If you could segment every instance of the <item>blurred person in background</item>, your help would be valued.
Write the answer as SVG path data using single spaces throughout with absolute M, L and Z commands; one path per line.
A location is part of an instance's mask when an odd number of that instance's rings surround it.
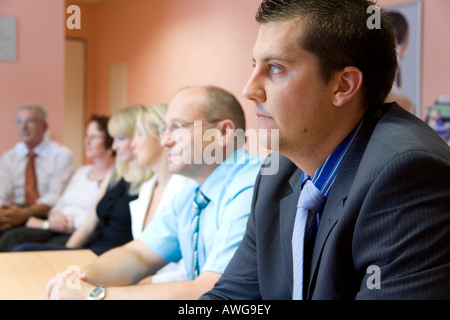
M 140 105 L 134 105 L 119 111 L 112 115 L 108 123 L 108 131 L 114 140 L 111 148 L 116 152 L 116 159 L 115 168 L 105 180 L 104 186 L 105 190 L 101 191 L 102 196 L 94 210 L 92 210 L 82 225 L 74 231 L 64 246 L 47 245 L 32 243 L 26 243 L 16 246 L 13 251 L 59 250 L 69 248 L 89 248 L 98 255 L 110 249 L 124 244 L 132 240 L 131 225 L 131 219 L 129 207 L 129 202 L 137 198 L 141 185 L 151 177 L 151 170 L 147 168 L 141 168 L 133 158 L 131 146 L 135 127 L 137 114 L 144 107 Z
M 90 119 L 86 129 L 86 136 L 84 140 L 85 154 L 87 159 L 91 160 L 94 164 L 83 165 L 75 172 L 57 203 L 50 211 L 47 219 L 34 217 L 30 217 L 27 221 L 24 227 L 19 227 L 6 231 L 0 238 L 0 251 L 9 251 L 17 245 L 27 242 L 35 242 L 51 244 L 64 245 L 74 230 L 81 226 L 91 210 L 95 207 L 100 196 L 102 182 L 109 173 L 114 167 L 114 153 L 112 149 L 111 150 L 113 139 L 108 133 L 107 128 L 109 117 L 103 116 L 93 115 Z
M 156 105 L 140 110 L 137 119 L 136 128 L 132 144 L 133 153 L 138 164 L 142 167 L 146 167 L 151 168 L 153 175 L 151 179 L 143 184 L 140 190 L 138 199 L 130 202 L 130 208 L 132 223 L 132 231 L 134 239 L 139 239 L 142 232 L 154 216 L 161 212 L 165 207 L 169 205 L 173 198 L 183 187 L 189 179 L 183 176 L 177 174 L 173 174 L 169 171 L 166 150 L 161 146 L 158 130 L 160 126 L 164 125 L 164 118 L 167 111 L 167 105 Z M 145 280 L 152 283 L 182 280 L 186 280 L 186 273 L 182 259 L 179 263 L 170 263 L 155 274 Z
M 15 120 L 16 129 L 20 141 L 10 150 L 5 152 L 0 159 L 0 234 L 4 231 L 14 227 L 23 226 L 30 217 L 45 217 L 60 197 L 74 170 L 74 160 L 70 150 L 46 137 L 48 127 L 46 110 L 40 105 L 35 103 L 28 103 L 18 107 Z

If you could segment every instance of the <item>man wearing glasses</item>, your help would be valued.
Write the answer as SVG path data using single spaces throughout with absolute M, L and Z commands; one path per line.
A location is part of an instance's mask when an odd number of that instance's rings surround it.
M 48 127 L 45 108 L 36 104 L 24 104 L 17 108 L 15 123 L 20 141 L 13 148 L 2 155 L 0 162 L 0 233 L 13 227 L 24 225 L 31 216 L 41 217 L 46 215 L 50 208 L 55 204 L 64 188 L 70 178 L 74 168 L 74 164 L 71 151 L 62 145 L 45 138 L 45 133 Z
M 261 168 L 259 158 L 251 155 L 244 150 L 245 117 L 242 108 L 234 96 L 219 87 L 187 87 L 178 92 L 170 103 L 165 118 L 166 125 L 159 128 L 161 143 L 166 148 L 169 170 L 173 173 L 181 174 L 191 179 L 174 198 L 171 204 L 153 218 L 139 240 L 135 240 L 123 246 L 109 251 L 97 259 L 80 274 L 78 288 L 67 284 L 73 283 L 74 274 L 61 273 L 51 280 L 47 287 L 47 298 L 54 299 L 196 299 L 203 293 L 211 288 L 223 272 L 241 240 L 245 231 L 249 214 L 255 179 Z M 175 262 L 184 259 L 188 281 L 182 281 L 153 284 L 143 283 L 134 285 L 157 271 L 169 262 Z

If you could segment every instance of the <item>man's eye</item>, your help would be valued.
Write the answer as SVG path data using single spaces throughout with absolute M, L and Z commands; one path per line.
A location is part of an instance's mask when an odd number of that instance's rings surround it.
M 186 124 L 183 124 L 179 122 L 173 122 L 171 126 L 172 130 L 177 130 L 182 128 L 186 126 Z
M 272 74 L 276 74 L 280 73 L 282 69 L 279 66 L 275 65 L 270 65 L 270 71 Z

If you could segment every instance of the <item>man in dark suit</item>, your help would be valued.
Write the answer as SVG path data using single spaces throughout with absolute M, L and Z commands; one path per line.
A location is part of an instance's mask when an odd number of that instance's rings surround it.
M 450 299 L 450 149 L 426 124 L 394 103 L 382 105 L 391 88 L 397 65 L 394 36 L 385 15 L 365 0 L 263 0 L 257 14 L 257 20 L 261 25 L 253 52 L 254 70 L 243 94 L 255 103 L 260 128 L 279 130 L 279 153 L 273 153 L 268 159 L 279 157 L 279 171 L 273 175 L 259 175 L 255 185 L 251 214 L 244 239 L 224 273 L 213 289 L 201 299 Z M 311 232 L 314 236 L 305 238 L 300 252 L 296 243 L 298 206 L 309 182 L 321 193 L 321 208 L 308 211 L 316 222 Z M 367 12 L 375 12 L 380 26 L 369 28 Z M 298 256 L 302 257 L 299 270 Z

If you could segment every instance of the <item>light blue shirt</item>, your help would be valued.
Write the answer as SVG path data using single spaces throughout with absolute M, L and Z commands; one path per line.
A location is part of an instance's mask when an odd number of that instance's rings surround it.
M 210 201 L 207 207 L 201 212 L 199 225 L 198 256 L 200 274 L 205 271 L 223 273 L 244 235 L 251 206 L 254 185 L 256 177 L 261 167 L 261 159 L 247 152 L 242 148 L 237 150 L 213 171 L 200 188 L 202 192 Z M 153 218 L 143 232 L 140 239 L 153 251 L 168 262 L 176 262 L 183 258 L 185 262 L 187 276 L 192 274 L 193 248 L 191 227 L 194 216 L 192 212 L 192 205 L 198 184 L 192 180 L 187 182 L 183 188 L 173 199 L 170 205 L 165 208 L 163 212 Z

